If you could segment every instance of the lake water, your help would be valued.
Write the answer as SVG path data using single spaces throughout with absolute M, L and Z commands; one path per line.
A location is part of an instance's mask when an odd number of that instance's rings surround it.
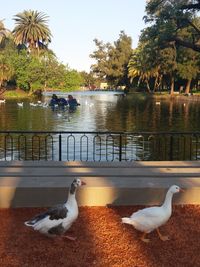
M 200 135 L 187 135 L 179 134 L 173 135 L 156 134 L 160 132 L 195 132 L 200 131 L 199 115 L 200 113 L 200 106 L 198 101 L 188 101 L 188 99 L 167 99 L 152 98 L 138 94 L 132 94 L 125 96 L 121 93 L 107 92 L 77 92 L 73 94 L 80 103 L 76 110 L 72 111 L 67 108 L 64 109 L 58 108 L 53 109 L 48 106 L 44 107 L 42 103 L 49 103 L 52 93 L 43 97 L 42 102 L 38 104 L 37 100 L 31 102 L 27 100 L 23 102 L 23 106 L 19 106 L 16 100 L 8 100 L 4 103 L 0 103 L 0 121 L 1 131 L 32 131 L 87 132 L 127 132 L 122 135 L 114 134 L 94 133 L 72 134 L 68 133 L 56 134 L 6 134 L 2 133 L 0 136 L 0 160 L 22 160 L 26 159 L 37 160 L 43 159 L 47 160 L 61 160 L 74 161 L 72 160 L 91 161 L 136 160 L 181 160 L 200 159 Z M 155 132 L 155 134 L 140 134 L 137 132 Z M 64 94 L 58 94 L 59 97 L 67 97 L 68 93 Z
M 199 119 L 200 109 L 200 102 L 196 101 L 183 101 L 164 99 L 157 100 L 145 97 L 138 94 L 131 94 L 125 97 L 122 93 L 106 92 L 77 92 L 73 94 L 81 104 L 73 113 L 66 110 L 57 109 L 53 110 L 49 107 L 46 108 L 39 106 L 32 107 L 29 100 L 24 101 L 23 107 L 19 107 L 16 100 L 7 100 L 5 104 L 0 104 L 0 122 L 1 130 L 36 130 L 59 131 L 130 131 L 128 132 L 138 131 L 200 131 L 200 123 Z M 42 102 L 49 102 L 51 94 L 43 97 Z M 59 95 L 57 96 L 67 97 L 68 93 Z

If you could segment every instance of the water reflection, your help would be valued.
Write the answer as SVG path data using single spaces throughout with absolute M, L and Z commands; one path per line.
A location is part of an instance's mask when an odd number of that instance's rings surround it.
M 0 103 L 0 121 L 1 131 L 12 131 L 16 130 L 27 131 L 87 131 L 96 132 L 101 131 L 120 132 L 136 132 L 136 134 L 127 136 L 120 141 L 119 136 L 100 137 L 94 134 L 91 138 L 84 134 L 76 139 L 70 134 L 63 139 L 62 155 L 61 156 L 63 160 L 106 160 L 110 161 L 119 159 L 120 152 L 123 160 L 135 160 L 139 159 L 150 160 L 164 160 L 172 158 L 175 159 L 193 158 L 192 153 L 197 160 L 199 157 L 199 135 L 190 137 L 180 136 L 174 138 L 155 135 L 140 136 L 137 132 L 189 132 L 200 131 L 199 116 L 200 106 L 198 101 L 187 101 L 187 99 L 172 99 L 168 98 L 160 99 L 154 99 L 143 95 L 135 94 L 125 96 L 111 92 L 77 92 L 73 94 L 81 104 L 76 109 L 71 110 L 67 107 L 61 108 L 57 107 L 52 109 L 51 107 L 42 104 L 50 101 L 51 94 L 44 96 L 40 105 L 36 104 L 28 100 L 23 101 L 23 106 L 19 106 L 15 100 L 7 100 L 6 103 Z M 9 135 L 0 137 L 0 149 L 1 159 L 5 157 L 5 147 L 7 151 L 7 160 L 12 159 L 12 151 L 16 152 L 16 159 L 31 159 L 59 160 L 59 154 L 58 137 L 52 140 L 52 136 L 47 134 L 42 137 L 36 135 L 34 139 L 23 134 L 12 139 Z M 67 98 L 67 93 L 61 96 Z
M 108 130 L 125 131 L 151 131 L 155 132 L 168 131 L 176 131 L 174 132 L 183 131 L 200 131 L 200 125 L 198 121 L 198 115 L 200 110 L 200 106 L 198 101 L 188 101 L 172 99 L 167 98 L 159 100 L 159 104 L 160 105 L 156 104 L 157 100 L 151 98 L 134 95 L 129 95 L 125 98 L 119 98 L 115 106 L 108 113 L 106 119 L 106 127 Z
M 51 109 L 50 107 L 36 106 L 32 106 L 28 100 L 24 101 L 23 107 L 19 107 L 16 100 L 8 100 L 4 103 L 0 103 L 0 122 L 1 130 L 45 130 L 52 131 L 56 130 L 69 131 L 141 131 L 200 131 L 199 117 L 200 106 L 198 101 L 182 101 L 174 99 L 164 99 L 158 100 L 135 94 L 124 97 L 122 94 L 116 94 L 112 92 L 77 92 L 73 95 L 79 100 L 80 104 L 75 110 L 63 109 Z M 49 102 L 51 94 L 42 98 L 42 102 Z M 66 93 L 63 97 L 68 97 Z

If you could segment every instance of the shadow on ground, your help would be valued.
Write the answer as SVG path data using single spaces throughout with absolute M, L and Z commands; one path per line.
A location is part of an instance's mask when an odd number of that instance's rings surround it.
M 77 241 L 73 242 L 66 239 L 60 240 L 49 239 L 39 234 L 24 226 L 23 222 L 45 209 L 37 208 L 0 209 L 0 223 L 1 227 L 0 236 L 0 266 L 8 267 L 9 266 L 38 266 L 48 266 L 87 267 L 91 266 L 104 267 L 126 267 L 130 266 L 147 267 L 156 267 L 160 266 L 167 267 L 200 266 L 200 224 L 199 220 L 200 216 L 200 206 L 189 205 L 183 206 L 173 206 L 173 214 L 167 224 L 160 229 L 163 234 L 168 234 L 171 240 L 164 242 L 159 239 L 156 233 L 149 234 L 151 241 L 148 245 L 139 240 L 140 233 L 130 226 L 121 223 L 121 217 L 128 216 L 134 211 L 138 210 L 142 206 L 116 207 L 109 208 L 103 207 L 81 207 L 79 217 L 75 224 L 71 227 L 70 234 L 77 236 Z

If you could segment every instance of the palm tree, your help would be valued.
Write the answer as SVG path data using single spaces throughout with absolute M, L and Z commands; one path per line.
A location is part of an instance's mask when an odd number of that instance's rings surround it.
M 48 16 L 41 12 L 30 10 L 26 10 L 14 16 L 15 23 L 16 25 L 13 31 L 14 38 L 14 42 L 18 45 L 25 45 L 29 48 L 30 52 L 35 52 L 36 50 L 39 54 L 39 49 L 47 48 L 48 43 L 51 41 L 51 33 L 49 28 L 47 24 L 47 20 Z
M 149 79 L 151 78 L 152 74 L 150 69 L 148 69 L 144 55 L 140 47 L 136 49 L 135 49 L 129 61 L 128 66 L 128 77 L 130 78 L 130 82 L 132 82 L 133 79 L 137 77 L 138 79 L 138 86 L 143 80 L 146 84 L 148 92 L 152 92 L 151 91 L 149 84 Z
M 0 44 L 2 44 L 5 39 L 9 37 L 10 33 L 10 31 L 9 30 L 5 28 L 3 21 L 4 20 L 0 20 Z

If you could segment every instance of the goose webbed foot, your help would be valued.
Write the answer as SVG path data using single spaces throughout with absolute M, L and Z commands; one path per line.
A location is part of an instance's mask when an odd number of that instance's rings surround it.
M 140 239 L 144 242 L 147 243 L 151 242 L 150 241 L 150 239 L 145 238 L 147 233 L 143 233 L 143 234 Z
M 156 229 L 156 230 L 160 239 L 163 241 L 165 241 L 169 240 L 169 237 L 167 236 L 162 235 L 159 230 L 159 228 Z

